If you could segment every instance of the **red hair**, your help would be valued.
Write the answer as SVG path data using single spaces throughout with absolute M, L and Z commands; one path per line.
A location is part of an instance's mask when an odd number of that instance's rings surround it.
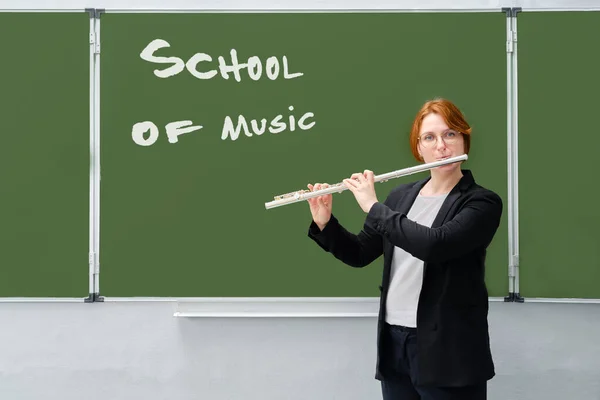
M 442 98 L 436 98 L 425 103 L 418 112 L 414 120 L 410 134 L 410 144 L 413 155 L 420 163 L 424 159 L 420 156 L 417 148 L 419 135 L 423 119 L 429 114 L 434 113 L 440 115 L 448 126 L 452 129 L 463 134 L 464 142 L 464 150 L 465 154 L 469 154 L 471 129 L 459 108 L 450 101 Z

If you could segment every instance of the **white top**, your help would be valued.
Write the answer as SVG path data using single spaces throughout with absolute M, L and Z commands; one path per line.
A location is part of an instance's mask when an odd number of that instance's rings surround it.
M 389 290 L 386 301 L 386 320 L 389 324 L 416 327 L 416 317 L 417 307 L 422 285 L 424 262 L 396 246 L 394 249 L 391 270 Z M 407 218 L 427 227 L 431 226 L 448 194 L 432 196 L 423 196 L 419 194 L 407 215 Z

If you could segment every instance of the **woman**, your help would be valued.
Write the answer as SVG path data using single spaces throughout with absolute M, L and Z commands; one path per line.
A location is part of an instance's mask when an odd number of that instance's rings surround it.
M 376 379 L 380 380 L 384 400 L 448 400 L 486 400 L 487 382 L 495 373 L 490 348 L 488 328 L 488 294 L 484 279 L 486 249 L 496 233 L 502 215 L 502 200 L 497 194 L 478 185 L 470 170 L 461 169 L 461 163 L 452 163 L 432 169 L 426 179 L 395 187 L 383 203 L 378 201 L 374 186 L 374 173 L 368 170 L 354 174 L 344 181 L 367 216 L 362 230 L 356 235 L 347 231 L 332 214 L 332 194 L 308 200 L 313 219 L 308 234 L 318 245 L 341 261 L 353 267 L 364 267 L 383 254 L 384 260 L 378 327 Z M 469 153 L 471 129 L 458 108 L 448 100 L 436 99 L 425 103 L 417 114 L 410 135 L 410 143 L 413 154 L 418 161 L 427 163 Z M 310 191 L 325 188 L 327 184 L 309 185 Z

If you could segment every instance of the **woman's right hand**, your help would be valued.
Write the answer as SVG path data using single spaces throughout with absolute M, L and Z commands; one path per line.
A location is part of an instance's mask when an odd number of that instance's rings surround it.
M 331 217 L 332 211 L 332 194 L 327 194 L 307 199 L 309 205 L 313 220 L 320 230 L 323 230 L 326 225 L 329 221 Z M 327 188 L 329 185 L 325 183 L 324 184 L 316 183 L 315 185 L 309 184 L 307 185 L 310 190 L 314 191 Z

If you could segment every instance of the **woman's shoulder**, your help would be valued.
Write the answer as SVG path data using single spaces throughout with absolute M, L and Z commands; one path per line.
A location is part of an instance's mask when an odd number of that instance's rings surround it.
M 466 192 L 474 196 L 488 198 L 493 199 L 500 202 L 502 201 L 501 196 L 497 192 L 492 189 L 477 183 L 473 183 Z
M 503 202 L 501 197 L 498 193 L 491 189 L 478 184 L 474 183 L 464 193 L 463 205 L 465 206 L 471 204 L 475 206 L 476 203 L 478 208 L 484 207 L 485 209 L 492 210 L 496 213 L 502 213 L 503 207 Z

